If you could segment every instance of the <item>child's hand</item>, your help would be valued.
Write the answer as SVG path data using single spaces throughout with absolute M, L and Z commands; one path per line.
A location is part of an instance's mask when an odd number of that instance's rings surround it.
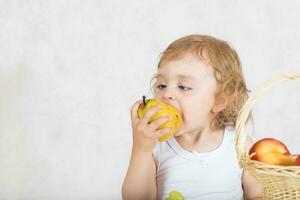
M 133 148 L 136 150 L 146 152 L 152 152 L 159 138 L 164 135 L 169 133 L 169 132 L 173 129 L 169 128 L 158 129 L 160 126 L 170 120 L 170 117 L 163 117 L 154 121 L 150 123 L 149 122 L 150 118 L 160 109 L 159 106 L 155 106 L 149 109 L 145 114 L 143 118 L 139 119 L 137 113 L 137 111 L 139 107 L 143 100 L 139 100 L 132 106 L 131 111 L 131 117 L 133 133 Z

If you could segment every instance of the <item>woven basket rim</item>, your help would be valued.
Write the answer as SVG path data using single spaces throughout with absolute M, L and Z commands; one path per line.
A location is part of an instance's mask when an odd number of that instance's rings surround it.
M 246 160 L 254 165 L 259 165 L 263 167 L 269 168 L 273 168 L 287 170 L 285 169 L 299 171 L 300 167 L 300 166 L 288 166 L 272 165 L 264 163 L 259 161 L 251 160 L 249 157 L 248 152 L 245 151 L 245 146 L 246 142 L 241 142 L 241 140 L 245 125 L 252 108 L 252 107 L 257 99 L 265 92 L 274 85 L 278 84 L 284 81 L 298 79 L 300 79 L 300 72 L 293 72 L 295 73 L 290 73 L 279 75 L 280 76 L 274 78 L 267 81 L 251 94 L 250 95 L 248 99 L 240 111 L 237 118 L 236 126 L 235 130 L 236 134 L 235 138 L 236 150 L 238 158 L 242 166 L 240 167 L 243 167 L 245 163 L 242 163 Z M 295 154 L 291 156 L 295 156 L 300 154 Z M 299 176 L 300 178 L 300 173 Z

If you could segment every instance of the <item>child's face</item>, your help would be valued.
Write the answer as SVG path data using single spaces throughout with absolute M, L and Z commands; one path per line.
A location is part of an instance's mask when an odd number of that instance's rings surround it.
M 186 54 L 182 59 L 168 61 L 165 63 L 158 69 L 156 83 L 154 87 L 154 98 L 157 98 L 176 107 L 181 112 L 183 119 L 183 125 L 180 131 L 175 135 L 177 136 L 189 132 L 197 132 L 203 128 L 210 126 L 210 124 L 213 114 L 211 111 L 214 105 L 215 99 L 215 94 L 217 87 L 217 83 L 214 76 L 213 69 L 205 60 L 201 60 L 190 54 Z

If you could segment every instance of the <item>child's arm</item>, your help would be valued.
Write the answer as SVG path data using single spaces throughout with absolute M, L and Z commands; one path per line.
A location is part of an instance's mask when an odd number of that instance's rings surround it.
M 258 200 L 262 199 L 262 189 L 258 182 L 255 179 L 247 170 L 244 170 L 242 177 L 243 186 L 244 194 L 244 199 L 247 200 Z
M 156 199 L 156 167 L 152 152 L 156 145 L 160 137 L 170 132 L 170 128 L 161 129 L 157 130 L 159 126 L 167 122 L 168 118 L 162 118 L 149 123 L 151 116 L 156 113 L 159 109 L 158 107 L 151 108 L 147 111 L 142 119 L 138 119 L 137 112 L 139 106 L 142 101 L 137 101 L 133 106 L 131 110 L 131 115 L 133 134 L 133 145 L 131 154 L 131 158 L 128 169 L 125 179 L 123 183 L 122 192 L 122 196 L 124 200 L 139 200 Z
M 247 200 L 258 200 L 262 199 L 262 188 L 261 186 L 250 173 L 246 170 L 244 170 L 243 173 L 242 177 L 242 181 L 244 193 L 244 199 Z M 254 143 L 254 141 L 249 137 L 247 137 L 246 144 L 246 152 L 247 150 L 247 153 Z
M 156 177 L 155 179 L 156 172 L 156 168 L 154 160 L 151 153 L 145 153 L 133 150 L 132 151 L 131 158 L 129 166 L 123 185 L 122 191 L 122 195 L 124 200 L 128 200 L 155 199 L 156 197 Z

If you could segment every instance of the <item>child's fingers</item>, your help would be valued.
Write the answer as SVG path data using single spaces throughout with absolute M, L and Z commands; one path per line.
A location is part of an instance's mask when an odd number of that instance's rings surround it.
M 164 129 L 160 129 L 154 132 L 152 136 L 153 138 L 158 139 L 163 136 L 170 133 L 173 129 L 171 128 L 162 128 Z
M 170 120 L 170 116 L 164 116 L 166 117 L 162 117 L 152 122 L 148 125 L 148 129 L 153 132 L 157 130 L 160 126 L 164 124 Z
M 142 126 L 146 126 L 149 122 L 150 118 L 157 112 L 160 110 L 160 106 L 158 105 L 152 107 L 147 111 L 146 112 L 140 122 Z
M 139 100 L 135 102 L 131 109 L 131 120 L 133 124 L 137 124 L 136 123 L 138 120 L 138 116 L 137 112 L 139 107 L 142 102 L 142 100 Z

